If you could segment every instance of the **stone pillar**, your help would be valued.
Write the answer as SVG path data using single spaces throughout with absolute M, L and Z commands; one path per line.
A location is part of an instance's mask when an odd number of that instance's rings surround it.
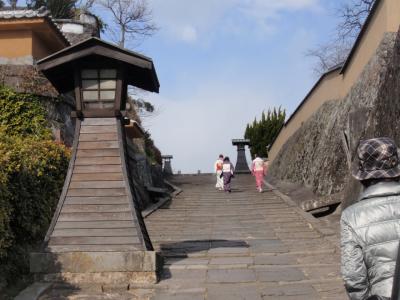
M 162 156 L 163 162 L 163 173 L 168 176 L 173 175 L 173 173 L 171 163 L 171 159 L 174 157 L 171 155 L 164 155 Z
M 247 162 L 245 152 L 245 146 L 250 144 L 250 140 L 246 139 L 232 139 L 232 144 L 237 147 L 237 152 L 238 150 L 237 156 L 237 160 L 235 168 L 235 173 L 245 173 L 243 174 L 250 173 L 250 171 Z

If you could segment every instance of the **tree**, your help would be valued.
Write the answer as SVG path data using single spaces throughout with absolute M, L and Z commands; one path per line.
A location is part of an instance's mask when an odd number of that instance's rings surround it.
M 338 37 L 341 39 L 355 39 L 359 33 L 367 17 L 371 11 L 376 0 L 352 0 L 345 3 L 339 8 L 338 13 L 339 17 L 341 20 L 337 27 Z
M 251 155 L 253 156 L 256 154 L 260 156 L 267 157 L 269 148 L 278 134 L 285 121 L 286 115 L 285 110 L 282 110 L 280 106 L 277 111 L 275 107 L 271 112 L 270 108 L 267 113 L 263 112 L 262 113 L 260 121 L 255 118 L 252 124 L 247 124 L 244 137 L 247 139 L 250 139 L 250 147 Z
M 9 4 L 11 8 L 15 9 L 17 6 L 17 0 L 8 0 L 8 4 Z M 2 1 L 0 1 L 0 7 L 3 7 L 4 6 L 4 2 Z
M 112 18 L 113 26 L 109 28 L 114 40 L 119 46 L 124 47 L 129 38 L 136 41 L 142 38 L 150 36 L 158 29 L 152 19 L 152 12 L 149 8 L 146 0 L 98 0 L 98 4 L 99 4 L 112 14 Z
M 339 22 L 336 28 L 335 32 L 330 41 L 319 45 L 315 48 L 307 51 L 305 55 L 316 59 L 317 61 L 314 68 L 314 72 L 319 75 L 321 75 L 332 68 L 343 63 L 346 59 L 367 17 L 371 11 L 376 0 L 350 0 L 345 3 L 342 3 L 337 9 L 336 14 L 339 19 Z
M 75 14 L 76 4 L 77 0 L 29 0 L 31 1 L 27 1 L 27 6 L 30 8 L 34 9 L 38 9 L 43 6 L 47 8 L 51 13 L 52 17 L 60 19 L 68 19 L 73 18 Z

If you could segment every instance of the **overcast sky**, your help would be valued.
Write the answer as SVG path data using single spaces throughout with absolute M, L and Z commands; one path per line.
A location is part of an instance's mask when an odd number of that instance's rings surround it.
M 288 116 L 297 107 L 317 79 L 312 71 L 313 61 L 305 56 L 306 50 L 328 39 L 334 30 L 337 20 L 334 15 L 334 8 L 340 0 L 149 0 L 149 4 L 152 8 L 155 21 L 160 29 L 155 35 L 145 41 L 136 49 L 154 60 L 161 86 L 159 94 L 144 94 L 143 96 L 155 105 L 157 112 L 153 117 L 143 119 L 145 128 L 149 129 L 156 144 L 164 154 L 170 154 L 174 156 L 172 163 L 174 171 L 180 170 L 184 173 L 203 172 L 211 172 L 216 157 L 221 153 L 228 155 L 236 162 L 236 150 L 231 143 L 231 138 L 242 138 L 247 123 L 260 116 L 262 111 L 273 107 L 281 106 L 287 110 Z

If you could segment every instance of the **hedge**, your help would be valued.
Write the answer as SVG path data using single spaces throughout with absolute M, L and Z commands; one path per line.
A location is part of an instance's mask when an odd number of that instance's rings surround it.
M 20 94 L 0 86 L 0 273 L 10 282 L 29 272 L 29 252 L 40 243 L 43 239 L 52 217 L 61 191 L 69 160 L 70 152 L 64 145 L 57 143 L 52 140 L 44 102 L 50 99 L 28 94 Z

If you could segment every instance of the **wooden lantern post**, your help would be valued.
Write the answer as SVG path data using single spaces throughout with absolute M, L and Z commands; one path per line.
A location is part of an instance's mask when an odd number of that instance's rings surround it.
M 41 252 L 31 254 L 31 271 L 43 280 L 52 281 L 65 281 L 73 284 L 91 282 L 106 284 L 131 284 L 137 282 L 153 282 L 157 280 L 156 274 L 159 260 L 154 250 L 144 222 L 138 207 L 138 200 L 133 185 L 128 163 L 125 127 L 125 110 L 128 84 L 153 92 L 158 92 L 159 84 L 152 60 L 141 55 L 113 45 L 96 38 L 91 38 L 45 58 L 37 63 L 38 67 L 60 93 L 74 92 L 76 107 L 72 115 L 76 120 L 76 125 L 72 155 L 64 185 L 55 213 L 45 238 L 43 248 Z

